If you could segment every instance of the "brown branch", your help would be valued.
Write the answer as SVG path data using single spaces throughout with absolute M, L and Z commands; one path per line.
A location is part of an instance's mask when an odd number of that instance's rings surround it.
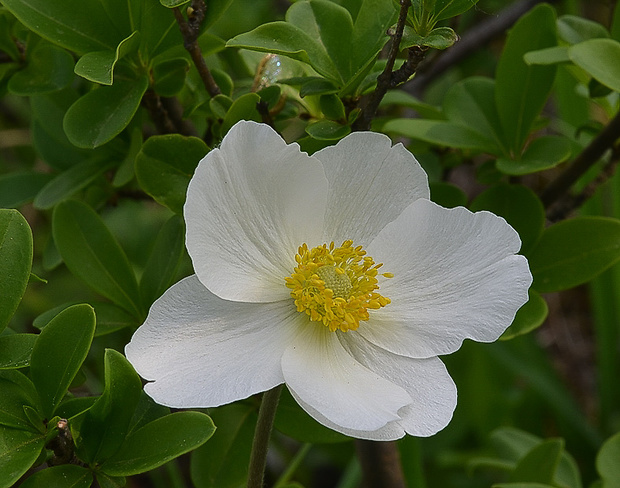
M 582 176 L 609 150 L 613 148 L 616 141 L 620 136 L 620 111 L 610 122 L 590 143 L 560 175 L 546 187 L 541 196 L 541 200 L 546 209 L 553 204 Z
M 356 440 L 356 451 L 362 468 L 364 484 L 364 488 L 406 488 L 404 477 L 401 466 L 400 454 L 396 442 L 392 441 L 388 442 L 379 442 L 364 440 Z
M 172 9 L 184 40 L 184 47 L 189 53 L 196 67 L 206 89 L 210 96 L 214 97 L 222 92 L 213 77 L 207 66 L 197 41 L 199 33 L 200 25 L 204 19 L 206 8 L 204 0 L 193 0 L 191 7 L 188 7 L 188 13 L 189 21 L 187 21 L 178 7 Z
M 152 90 L 148 89 L 142 99 L 142 103 L 148 111 L 150 118 L 154 123 L 158 133 L 163 134 L 174 133 L 178 131 L 170 118 L 168 113 L 162 104 L 162 100 L 160 96 Z
M 384 70 L 377 79 L 377 85 L 375 90 L 370 97 L 366 99 L 361 108 L 362 112 L 353 125 L 353 130 L 368 130 L 380 103 L 389 88 L 393 87 L 393 70 L 396 58 L 400 50 L 400 44 L 402 37 L 409 7 L 411 6 L 411 0 L 400 0 L 401 7 L 395 32 L 392 36 L 391 44 L 387 59 L 386 65 Z
M 183 109 L 176 97 L 161 97 L 161 103 L 163 108 L 166 112 L 169 118 L 176 128 L 178 133 L 188 136 L 198 136 L 196 129 L 190 121 L 183 119 Z

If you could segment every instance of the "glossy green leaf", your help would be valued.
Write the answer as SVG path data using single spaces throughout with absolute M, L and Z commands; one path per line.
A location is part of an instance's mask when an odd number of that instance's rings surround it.
M 620 260 L 620 221 L 615 219 L 599 217 L 581 217 L 557 223 L 545 230 L 537 244 L 532 250 L 529 255 L 530 268 L 534 277 L 533 287 L 541 293 L 567 289 L 588 281 L 612 265 Z
M 37 393 L 35 388 L 31 381 L 23 374 L 17 371 L 0 371 L 0 390 L 2 393 L 0 396 L 0 425 L 32 431 L 33 427 L 29 419 L 24 410 L 24 406 L 37 407 Z
M 393 105 L 411 108 L 417 112 L 421 118 L 428 119 L 435 119 L 442 120 L 444 117 L 439 107 L 426 103 L 411 95 L 402 90 L 391 90 L 386 93 L 381 102 L 380 107 Z
M 252 120 L 258 122 L 262 121 L 257 109 L 257 105 L 260 100 L 260 96 L 255 93 L 248 93 L 236 99 L 227 112 L 221 127 L 222 134 L 226 134 L 231 127 L 241 120 Z
M 320 424 L 306 413 L 297 403 L 293 398 L 287 389 L 283 389 L 277 411 L 274 426 L 277 429 L 286 435 L 302 442 L 317 443 L 326 443 L 343 442 L 351 439 L 344 435 L 334 431 Z
M 141 381 L 131 365 L 120 353 L 108 348 L 105 353 L 104 366 L 104 377 L 105 381 L 104 390 L 102 394 L 92 407 L 71 422 L 72 435 L 75 440 L 80 458 L 90 464 L 100 464 L 117 452 L 123 442 L 129 430 L 129 426 L 140 397 L 142 389 Z
M 595 79 L 602 84 L 615 91 L 620 93 L 620 42 L 610 39 L 593 39 L 577 44 L 569 48 L 569 56 L 572 62 L 583 69 Z
M 0 176 L 0 208 L 16 208 L 33 200 L 38 193 L 53 177 L 49 174 L 33 172 L 21 172 L 17 173 L 10 173 Z
M 499 184 L 488 189 L 476 197 L 469 208 L 473 211 L 488 210 L 503 217 L 519 234 L 522 241 L 521 252 L 526 254 L 537 241 L 542 233 L 545 221 L 544 209 L 540 200 L 531 189 L 518 185 Z
M 511 325 L 504 331 L 499 340 L 509 340 L 532 331 L 541 326 L 546 318 L 549 311 L 546 301 L 534 290 L 529 290 L 529 301 L 519 309 Z
M 610 32 L 613 39 L 620 41 L 620 7 L 617 3 L 614 9 L 613 17 Z
M 23 488 L 39 488 L 43 487 L 66 488 L 88 488 L 92 485 L 93 477 L 91 471 L 84 467 L 76 465 L 66 464 L 64 465 L 54 466 L 39 471 L 26 479 L 24 483 L 20 485 Z
M 620 432 L 606 440 L 602 446 L 596 458 L 596 468 L 603 481 L 602 488 L 616 488 L 620 487 L 620 464 L 618 461 L 620 458 Z
M 431 12 L 435 20 L 437 21 L 457 16 L 475 6 L 478 0 L 436 0 L 429 3 L 433 7 Z M 416 8 L 416 4 L 423 3 L 428 3 L 423 0 L 413 0 L 412 4 L 414 9 Z
M 196 488 L 235 488 L 243 484 L 247 477 L 252 441 L 257 417 L 255 408 L 251 405 L 237 404 L 232 404 L 214 410 L 211 414 L 213 420 L 217 427 L 215 434 L 208 442 L 191 453 L 191 478 Z
M 103 86 L 96 88 L 79 99 L 69 108 L 64 117 L 63 126 L 68 138 L 74 145 L 84 148 L 95 148 L 108 142 L 120 133 L 130 122 L 137 110 L 148 85 L 148 78 L 144 76 L 136 80 L 119 80 L 111 86 Z
M 6 327 L 18 306 L 25 291 L 29 279 L 33 256 L 33 242 L 31 230 L 26 220 L 17 210 L 7 209 L 0 209 L 0 298 L 0 332 Z
M 28 366 L 30 362 L 30 358 L 37 336 L 34 334 L 13 334 L 0 336 L 0 369 L 14 369 Z
M 58 91 L 68 86 L 74 80 L 73 70 L 74 62 L 72 56 L 65 50 L 46 43 L 40 43 L 29 56 L 27 67 L 12 76 L 8 84 L 9 91 L 15 95 L 26 96 L 36 95 Z
M 199 412 L 185 411 L 171 414 L 149 423 L 129 435 L 117 453 L 101 465 L 101 471 L 112 476 L 128 476 L 141 473 L 155 468 L 175 458 L 200 446 L 210 438 L 215 430 L 215 426 L 208 416 Z
M 122 187 L 131 181 L 135 175 L 135 159 L 141 148 L 143 141 L 142 131 L 138 126 L 131 129 L 130 138 L 130 143 L 125 157 L 119 166 L 116 172 L 112 183 L 114 187 Z
M 557 25 L 559 37 L 564 41 L 570 44 L 576 44 L 594 38 L 608 38 L 609 34 L 606 28 L 599 23 L 582 17 L 571 15 L 564 15 L 558 18 Z
M 504 158 L 498 159 L 496 165 L 497 169 L 506 174 L 513 175 L 522 175 L 542 171 L 556 166 L 565 161 L 570 157 L 572 150 L 571 142 L 568 138 L 560 136 L 542 136 L 532 141 L 527 147 L 519 160 L 512 160 Z
M 59 252 L 70 271 L 99 293 L 125 309 L 138 319 L 143 317 L 137 283 L 132 269 L 124 252 L 96 212 L 81 202 L 68 200 L 57 205 L 53 213 L 52 227 L 54 239 Z
M 84 304 L 69 307 L 57 315 L 41 332 L 33 349 L 31 358 L 30 373 L 33 382 L 38 392 L 42 408 L 41 412 L 47 419 L 51 419 L 56 408 L 64 396 L 87 355 L 94 335 L 95 327 L 95 315 L 91 306 Z
M 134 31 L 130 36 L 122 40 L 114 50 L 95 51 L 87 53 L 80 58 L 75 66 L 75 73 L 80 76 L 90 81 L 105 85 L 112 85 L 114 68 L 119 59 L 132 52 L 137 51 L 139 45 L 140 37 L 139 32 Z
M 183 220 L 180 216 L 175 215 L 168 220 L 161 229 L 154 244 L 140 281 L 140 290 L 143 304 L 150 306 L 172 283 L 180 264 L 183 253 L 185 241 L 185 230 Z
M 97 320 L 96 325 L 95 337 L 105 335 L 126 328 L 135 328 L 140 322 L 134 317 L 121 308 L 113 304 L 105 302 L 91 303 L 95 310 Z
M 417 119 L 394 119 L 389 121 L 384 125 L 383 130 L 388 133 L 393 133 L 435 144 L 455 148 L 477 150 L 491 152 L 496 151 L 496 144 L 492 139 L 478 132 L 473 128 L 450 122 L 444 121 Z
M 38 457 L 45 443 L 45 437 L 40 434 L 36 434 L 32 432 L 6 427 L 0 425 L 0 488 L 10 488 L 32 465 Z
M 227 47 L 236 47 L 282 55 L 310 64 L 317 72 L 329 79 L 339 82 L 339 76 L 336 68 L 320 42 L 299 28 L 287 22 L 279 21 L 262 25 L 251 31 L 237 36 L 227 42 Z
M 458 35 L 450 27 L 439 27 L 432 30 L 429 34 L 424 36 L 420 35 L 411 27 L 405 26 L 400 46 L 401 49 L 409 48 L 415 46 L 427 47 L 441 50 L 449 48 L 459 40 Z
M 176 134 L 151 137 L 145 142 L 136 158 L 136 176 L 141 187 L 159 203 L 169 208 L 177 214 L 181 214 L 189 181 L 198 163 L 205 155 L 209 149 L 202 140 L 195 137 L 187 137 Z
M 540 4 L 519 19 L 510 32 L 496 70 L 496 81 L 495 100 L 499 116 L 508 146 L 515 153 L 519 152 L 531 130 L 534 122 L 540 113 L 551 90 L 555 76 L 555 66 L 528 66 L 523 59 L 524 54 L 530 51 L 538 50 L 556 45 L 556 36 L 555 13 L 552 7 L 546 4 Z
M 343 125 L 337 122 L 330 120 L 324 119 L 307 126 L 306 131 L 309 135 L 318 140 L 336 141 L 341 139 L 351 132 L 351 128 L 347 125 Z
M 551 485 L 542 483 L 528 482 L 516 482 L 512 483 L 504 483 L 496 484 L 492 485 L 492 488 L 557 488 L 556 485 Z
M 106 49 L 114 49 L 122 38 L 118 31 L 100 2 L 79 0 L 3 0 L 3 5 L 10 11 L 29 29 L 52 42 L 79 54 Z
M 34 201 L 34 207 L 41 209 L 49 209 L 61 201 L 71 197 L 77 192 L 90 184 L 98 177 L 115 164 L 115 161 L 103 161 L 99 158 L 93 158 L 71 167 L 57 176 L 44 187 L 37 195 Z
M 101 472 L 97 472 L 96 475 L 97 482 L 99 483 L 100 488 L 125 488 L 126 484 L 126 480 L 125 477 L 114 477 L 108 476 Z

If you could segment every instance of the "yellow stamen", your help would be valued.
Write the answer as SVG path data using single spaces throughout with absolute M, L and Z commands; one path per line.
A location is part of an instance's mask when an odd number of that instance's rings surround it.
M 377 273 L 383 263 L 375 264 L 373 259 L 367 255 L 361 246 L 353 247 L 351 240 L 347 240 L 339 247 L 335 247 L 334 242 L 309 249 L 305 243 L 300 247 L 295 258 L 297 265 L 290 277 L 285 277 L 286 285 L 291 290 L 291 294 L 298 311 L 307 314 L 311 321 L 321 322 L 333 332 L 339 330 L 344 332 L 358 329 L 360 321 L 367 321 L 369 317 L 368 309 L 376 310 L 389 304 L 390 300 L 376 292 L 379 286 L 377 277 L 379 274 L 385 278 L 393 278 L 393 273 Z

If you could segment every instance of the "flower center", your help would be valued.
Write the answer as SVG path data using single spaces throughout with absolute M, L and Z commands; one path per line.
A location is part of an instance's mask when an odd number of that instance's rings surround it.
M 361 246 L 353 247 L 352 240 L 345 240 L 341 246 L 336 248 L 333 242 L 309 249 L 305 243 L 299 247 L 295 260 L 297 264 L 291 276 L 285 278 L 286 285 L 290 290 L 298 312 L 303 312 L 308 315 L 311 321 L 321 322 L 333 332 L 339 329 L 344 332 L 358 329 L 360 321 L 369 320 L 368 309 L 378 309 L 389 304 L 391 300 L 374 291 L 379 289 L 377 276 L 382 263 L 376 264 L 372 258 L 368 256 Z M 379 275 L 388 278 L 393 277 L 393 273 L 383 273 Z

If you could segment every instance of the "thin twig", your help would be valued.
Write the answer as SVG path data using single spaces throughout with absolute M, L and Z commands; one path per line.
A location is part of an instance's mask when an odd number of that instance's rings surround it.
M 356 440 L 356 447 L 357 453 L 362 469 L 365 488 L 405 488 L 406 486 L 401 466 L 400 455 L 397 445 L 394 441 L 386 442 L 379 442 L 364 440 Z
M 395 32 L 393 34 L 385 68 L 377 79 L 377 85 L 375 90 L 370 97 L 366 99 L 362 107 L 362 112 L 353 125 L 353 130 L 368 130 L 380 103 L 389 88 L 393 88 L 393 70 L 396 58 L 400 50 L 400 45 L 405 25 L 408 10 L 411 5 L 411 0 L 400 0 L 401 7 Z
M 152 90 L 147 90 L 142 100 L 142 103 L 148 111 L 150 118 L 155 125 L 156 129 L 159 134 L 168 134 L 177 132 L 176 128 L 172 122 L 167 111 L 166 111 L 161 102 L 161 97 Z
M 263 483 L 269 442 L 281 391 L 283 386 L 282 384 L 270 390 L 265 392 L 262 399 L 253 441 L 248 476 L 247 488 L 263 488 Z
M 541 196 L 541 200 L 546 209 L 554 203 L 583 175 L 609 150 L 613 148 L 616 141 L 620 136 L 620 111 L 610 122 L 590 143 L 559 176 L 546 187 Z
M 185 20 L 183 14 L 178 7 L 172 9 L 184 40 L 184 47 L 189 53 L 195 65 L 207 91 L 212 97 L 221 93 L 220 89 L 213 77 L 207 66 L 197 41 L 198 38 L 200 25 L 204 19 L 206 8 L 204 0 L 193 0 L 191 7 L 188 7 L 189 22 Z

